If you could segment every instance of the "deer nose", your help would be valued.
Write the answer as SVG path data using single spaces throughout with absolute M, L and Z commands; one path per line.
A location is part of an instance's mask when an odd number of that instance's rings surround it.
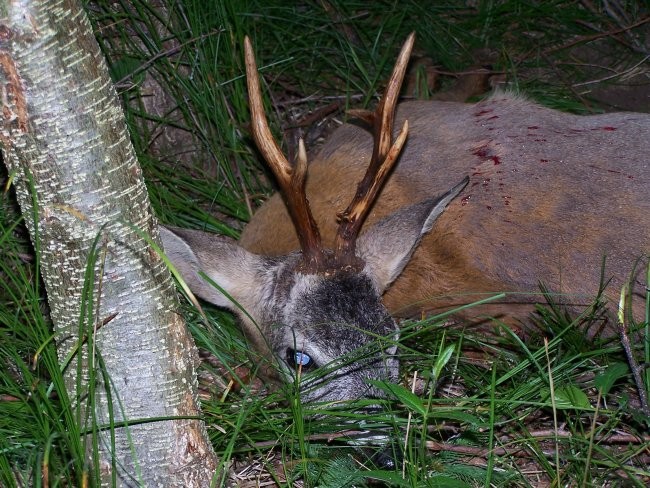
M 389 446 L 380 451 L 377 451 L 372 455 L 371 460 L 378 468 L 388 470 L 394 470 L 401 464 L 402 460 L 402 455 L 400 451 L 395 449 L 391 446 Z

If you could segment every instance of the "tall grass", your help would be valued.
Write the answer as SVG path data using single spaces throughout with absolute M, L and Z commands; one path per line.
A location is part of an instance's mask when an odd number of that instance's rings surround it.
M 81 427 L 74 414 L 71 401 L 66 391 L 51 329 L 39 274 L 38 252 L 33 252 L 28 243 L 27 235 L 12 198 L 6 192 L 0 199 L 0 371 L 0 476 L 3 486 L 14 486 L 17 480 L 24 486 L 40 486 L 65 479 L 80 485 L 86 469 L 82 444 Z

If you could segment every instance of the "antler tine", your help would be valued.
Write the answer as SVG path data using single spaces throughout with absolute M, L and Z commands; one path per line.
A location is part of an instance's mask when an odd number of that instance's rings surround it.
M 298 236 L 303 256 L 303 265 L 306 272 L 314 273 L 324 268 L 325 264 L 325 255 L 322 248 L 320 233 L 311 212 L 306 195 L 305 186 L 307 171 L 307 157 L 302 138 L 299 143 L 298 158 L 293 168 L 276 143 L 269 128 L 265 115 L 257 69 L 252 46 L 250 39 L 246 36 L 244 40 L 247 84 L 251 117 L 252 134 L 259 151 L 267 162 L 278 183 Z
M 372 125 L 374 144 L 370 163 L 363 179 L 358 185 L 356 194 L 346 210 L 338 214 L 339 226 L 335 242 L 335 258 L 344 265 L 355 265 L 357 260 L 355 256 L 356 239 L 374 201 L 387 176 L 397 160 L 408 135 L 408 121 L 405 120 L 402 128 L 394 143 L 391 144 L 396 104 L 415 39 L 414 31 L 408 37 L 401 50 L 390 78 L 383 97 L 374 113 L 365 112 L 356 114 Z

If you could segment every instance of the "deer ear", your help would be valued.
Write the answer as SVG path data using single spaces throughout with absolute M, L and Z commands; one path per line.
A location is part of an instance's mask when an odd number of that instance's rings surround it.
M 366 262 L 364 271 L 370 276 L 379 292 L 383 293 L 388 287 L 400 274 L 408 262 L 423 236 L 430 231 L 436 219 L 453 199 L 462 191 L 469 181 L 467 176 L 463 181 L 441 196 L 402 208 L 378 222 L 360 236 L 357 245 L 357 254 Z
M 251 253 L 237 245 L 235 241 L 226 237 L 199 231 L 176 228 L 169 228 L 160 226 L 159 230 L 162 238 L 165 253 L 195 295 L 220 307 L 235 311 L 239 309 L 235 302 L 246 308 L 255 305 L 256 290 L 261 290 L 264 258 Z M 227 296 L 201 276 L 200 272 L 204 273 L 225 292 Z

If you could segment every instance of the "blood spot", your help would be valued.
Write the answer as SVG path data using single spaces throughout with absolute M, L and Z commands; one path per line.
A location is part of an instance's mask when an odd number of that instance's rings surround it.
M 472 153 L 475 155 L 482 158 L 486 158 L 489 156 L 487 148 L 484 146 L 482 146 Z
M 475 113 L 474 115 L 478 117 L 486 114 L 492 113 L 492 109 L 485 109 Z
M 486 146 L 482 146 L 472 153 L 483 159 L 492 161 L 494 165 L 501 164 L 501 159 L 497 156 L 492 154 L 492 153 Z

